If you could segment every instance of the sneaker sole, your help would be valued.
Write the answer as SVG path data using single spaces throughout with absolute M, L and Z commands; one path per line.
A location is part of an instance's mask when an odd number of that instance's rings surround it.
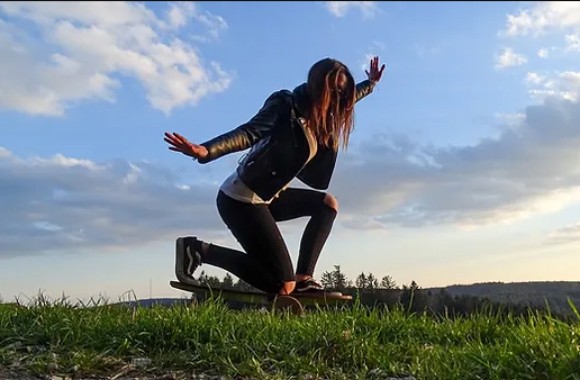
M 184 261 L 184 255 L 180 253 L 184 251 L 184 239 L 179 237 L 176 241 L 176 246 L 175 250 L 176 260 L 175 273 L 177 277 L 180 282 L 187 282 L 188 278 L 183 271 L 184 264 L 183 259 Z
M 343 293 L 338 291 L 320 290 L 309 289 L 307 290 L 295 290 L 295 294 L 298 295 L 307 296 L 311 295 L 312 296 L 320 296 L 324 295 L 330 297 L 339 297 L 343 296 Z

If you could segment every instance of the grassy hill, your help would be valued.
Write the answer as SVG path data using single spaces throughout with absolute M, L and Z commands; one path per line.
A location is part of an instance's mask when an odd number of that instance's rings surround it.
M 580 282 L 552 281 L 554 282 L 521 282 L 507 283 L 497 282 L 479 283 L 468 285 L 454 285 L 441 288 L 431 288 L 430 290 L 436 292 L 443 289 L 452 296 L 457 296 L 466 295 L 481 298 L 486 298 L 496 302 L 518 304 L 536 307 L 543 307 L 548 305 L 551 311 L 556 313 L 569 314 L 571 311 L 568 302 L 568 298 L 572 301 L 574 305 L 580 307 Z

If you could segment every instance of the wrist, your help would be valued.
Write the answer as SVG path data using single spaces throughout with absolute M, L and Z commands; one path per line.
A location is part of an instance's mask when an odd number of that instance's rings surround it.
M 209 151 L 207 147 L 203 145 L 201 145 L 202 150 L 201 151 L 201 158 L 207 158 L 209 155 Z

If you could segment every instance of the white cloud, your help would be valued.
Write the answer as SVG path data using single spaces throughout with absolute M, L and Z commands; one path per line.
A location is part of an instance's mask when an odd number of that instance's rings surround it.
M 509 67 L 522 65 L 526 63 L 527 59 L 523 55 L 515 53 L 512 48 L 504 48 L 500 56 L 496 56 L 496 63 L 495 67 L 498 69 L 503 69 Z
M 83 159 L 79 159 L 66 157 L 61 154 L 57 154 L 52 157 L 48 159 L 41 158 L 37 157 L 32 158 L 29 162 L 25 162 L 24 165 L 29 165 L 41 167 L 54 167 L 54 166 L 66 168 L 75 167 L 82 167 L 88 169 L 92 171 L 103 169 L 90 160 Z
M 207 27 L 211 37 L 218 38 L 221 32 L 225 30 L 228 26 L 225 20 L 220 16 L 211 14 L 210 12 L 205 11 L 203 12 L 197 12 L 194 14 L 194 18 L 203 25 Z
M 522 124 L 525 120 L 525 114 L 521 113 L 509 114 L 505 114 L 499 113 L 495 115 L 496 119 L 498 119 L 503 126 L 510 128 L 516 128 L 522 125 Z
M 378 10 L 377 4 L 373 1 L 328 1 L 325 3 L 327 10 L 337 17 L 344 17 L 350 10 L 354 9 L 358 9 L 362 14 L 366 18 L 374 16 Z
M 172 3 L 167 11 L 167 17 L 169 24 L 172 28 L 179 28 L 185 26 L 188 22 L 191 17 L 195 14 L 195 4 L 189 2 Z
M 370 65 L 372 58 L 378 56 L 380 60 L 381 55 L 376 51 L 383 52 L 386 50 L 386 46 L 384 43 L 377 41 L 373 41 L 372 46 L 367 49 L 367 53 L 364 57 L 360 62 L 360 66 L 363 72 L 370 69 Z
M 540 213 L 553 212 L 580 200 L 580 157 L 577 152 L 580 141 L 580 103 L 549 96 L 542 104 L 528 107 L 523 115 L 498 115 L 509 127 L 502 129 L 499 137 L 484 139 L 475 145 L 444 148 L 418 145 L 406 137 L 386 134 L 375 136 L 360 147 L 351 147 L 346 155 L 341 154 L 330 191 L 336 195 L 340 203 L 339 224 L 355 229 L 387 229 L 392 225 L 414 227 L 451 224 L 467 227 L 508 222 Z M 88 247 L 132 246 L 188 234 L 228 234 L 215 209 L 216 184 L 184 183 L 182 174 L 148 162 L 99 162 L 61 155 L 26 158 L 17 156 L 0 146 L 0 176 L 2 183 L 0 230 L 0 255 L 43 253 L 47 249 L 67 251 Z M 576 90 L 580 89 L 580 73 L 562 73 L 562 82 L 575 83 Z
M 529 92 L 532 98 L 541 101 L 549 97 L 567 100 L 575 102 L 579 99 L 580 91 L 580 72 L 565 71 L 552 75 L 550 78 L 533 73 L 528 73 L 526 80 L 530 87 Z
M 566 50 L 570 51 L 579 52 L 580 52 L 580 34 L 572 34 L 570 35 L 566 35 L 565 37 L 567 46 Z
M 529 72 L 526 75 L 526 79 L 524 80 L 528 83 L 536 85 L 541 83 L 545 81 L 545 77 L 544 77 L 537 73 L 533 72 Z
M 532 2 L 533 5 L 531 9 L 525 9 L 515 15 L 508 15 L 505 30 L 501 33 L 509 36 L 516 36 L 532 34 L 537 35 L 554 30 L 573 28 L 580 29 L 580 3 L 572 1 L 568 2 L 551 1 L 545 2 Z
M 3 147 L 0 146 L 0 159 L 7 158 L 11 156 L 11 152 L 7 149 Z
M 549 53 L 548 49 L 544 48 L 540 48 L 537 53 L 538 57 L 543 58 L 548 58 L 549 54 Z
M 361 59 L 360 66 L 361 67 L 363 74 L 366 69 L 368 71 L 370 68 L 370 63 L 373 57 L 377 56 L 377 54 L 372 53 L 368 53 L 364 56 L 366 57 L 362 60 Z
M 38 115 L 63 115 L 67 109 L 80 101 L 94 99 L 114 102 L 116 90 L 121 86 L 121 77 L 133 77 L 142 83 L 152 106 L 167 113 L 177 107 L 196 103 L 209 94 L 224 91 L 230 85 L 231 77 L 216 62 L 204 62 L 197 49 L 176 36 L 179 29 L 193 22 L 204 28 L 213 39 L 228 26 L 222 18 L 200 10 L 192 3 L 171 3 L 163 20 L 143 4 L 131 2 L 73 2 L 59 3 L 27 2 L 2 2 L 0 6 L 0 74 L 0 107 Z
M 375 136 L 354 153 L 353 147 L 338 165 L 332 189 L 340 201 L 342 216 L 351 225 L 358 219 L 375 228 L 378 221 L 386 228 L 392 225 L 413 226 L 453 224 L 464 227 L 509 222 L 535 215 L 559 210 L 580 200 L 580 157 L 577 152 L 580 141 L 580 103 L 558 97 L 547 97 L 542 104 L 527 107 L 525 113 L 505 121 L 509 127 L 502 128 L 499 137 L 485 139 L 473 146 L 441 148 L 418 145 L 404 136 L 390 135 Z M 562 73 L 561 83 L 553 82 L 556 89 L 568 82 L 568 91 L 580 91 L 579 73 Z M 407 160 L 409 156 L 426 157 L 422 164 Z
M 163 239 L 171 241 L 182 234 L 198 233 L 202 234 L 206 231 L 222 231 L 224 228 L 215 208 L 215 187 L 197 183 L 182 184 L 183 176 L 166 168 L 144 162 L 115 161 L 99 163 L 84 159 L 63 156 L 22 158 L 15 155 L 5 148 L 0 147 L 0 172 L 2 195 L 0 202 L 2 213 L 0 220 L 0 257 L 40 254 L 47 251 L 76 251 L 85 248 L 103 248 L 121 246 L 136 246 Z
M 530 6 L 516 14 L 507 16 L 506 29 L 499 33 L 510 37 L 531 35 L 535 36 L 550 32 L 562 37 L 565 41 L 566 47 L 563 51 L 572 52 L 580 52 L 580 2 L 532 2 Z M 579 96 L 578 73 L 575 66 L 564 68 L 559 71 L 545 72 L 541 75 L 534 72 L 528 72 L 524 81 L 528 87 L 529 94 L 535 101 L 542 101 L 548 98 L 558 98 L 575 102 Z M 508 48 L 500 56 L 496 57 L 497 62 L 496 69 L 526 63 L 527 59 Z M 546 59 L 551 51 L 563 50 L 557 46 L 549 48 L 540 48 L 537 52 L 538 57 Z M 534 41 L 527 41 L 528 46 Z
M 511 14 L 507 16 L 505 29 L 499 32 L 500 36 L 514 37 L 530 35 L 534 37 L 550 33 L 556 34 L 556 36 L 561 36 L 566 46 L 564 51 L 569 52 L 580 52 L 580 2 L 555 2 L 530 2 L 530 7 L 522 10 L 516 14 Z M 541 58 L 547 58 L 549 54 L 549 48 L 540 48 L 536 54 Z M 553 46 L 550 50 L 560 50 L 561 49 Z

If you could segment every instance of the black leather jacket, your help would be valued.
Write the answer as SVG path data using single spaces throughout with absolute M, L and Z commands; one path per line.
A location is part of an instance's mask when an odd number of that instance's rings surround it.
M 239 164 L 237 172 L 243 182 L 264 200 L 271 199 L 278 191 L 295 177 L 315 189 L 324 190 L 328 188 L 336 164 L 337 152 L 333 149 L 319 145 L 316 155 L 305 165 L 310 153 L 308 142 L 298 118 L 304 115 L 309 101 L 306 83 L 302 83 L 292 91 L 282 90 L 272 93 L 257 114 L 246 123 L 230 131 L 201 144 L 206 147 L 209 153 L 207 157 L 198 161 L 203 164 L 210 162 L 224 155 L 252 148 Z M 368 80 L 356 84 L 356 98 L 357 102 L 372 92 L 375 84 Z

